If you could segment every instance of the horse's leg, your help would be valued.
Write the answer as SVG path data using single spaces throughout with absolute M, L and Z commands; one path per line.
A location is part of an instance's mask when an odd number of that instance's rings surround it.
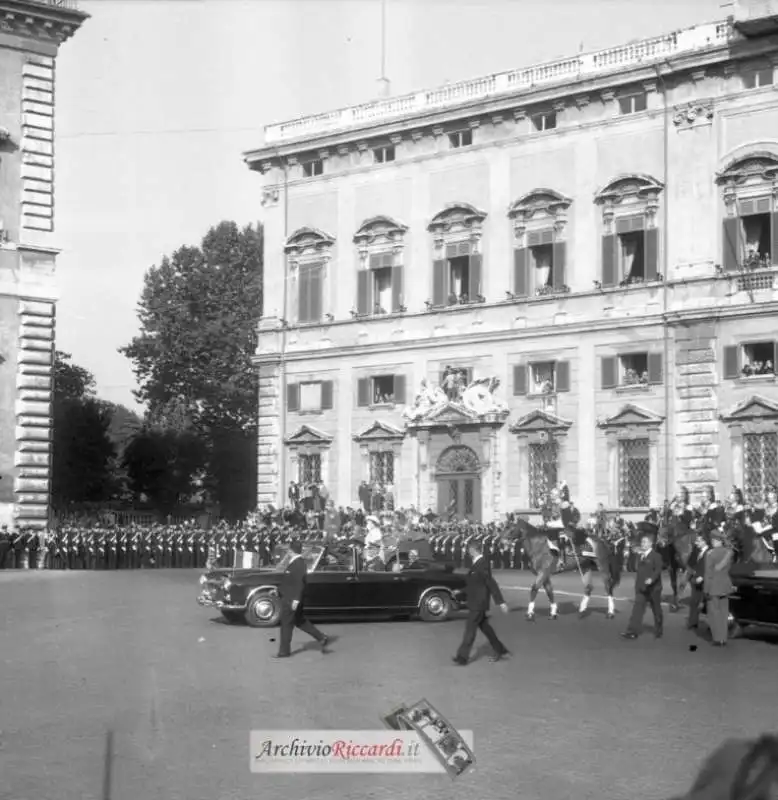
M 593 591 L 591 571 L 588 570 L 583 576 L 584 590 L 584 595 L 579 606 L 579 617 L 583 616 L 587 610 L 592 592 Z
M 614 584 L 614 580 L 611 575 L 604 576 L 604 586 L 607 596 L 607 600 L 608 608 L 606 616 L 607 619 L 613 619 L 615 616 L 615 601 L 613 593 L 615 588 Z
M 555 602 L 552 583 L 549 574 L 544 581 L 543 586 L 550 604 L 550 609 L 549 618 L 553 620 L 557 619 L 558 615 L 558 608 Z
M 528 621 L 535 621 L 535 603 L 539 588 L 542 582 L 541 576 L 537 576 L 530 589 L 529 600 L 529 604 L 525 616 Z
M 672 595 L 670 606 L 671 612 L 676 612 L 680 609 L 678 598 L 678 565 L 674 553 L 671 553 L 669 567 L 669 573 L 671 585 Z

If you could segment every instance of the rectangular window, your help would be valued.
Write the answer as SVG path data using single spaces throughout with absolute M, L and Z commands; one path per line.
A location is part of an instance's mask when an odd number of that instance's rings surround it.
M 456 401 L 460 399 L 462 393 L 473 381 L 473 367 L 459 367 L 448 365 L 440 375 L 439 386 L 445 393 L 449 400 Z
M 543 131 L 555 129 L 557 125 L 557 116 L 555 112 L 546 112 L 531 116 L 532 124 L 536 131 Z
M 395 161 L 395 146 L 386 146 L 373 149 L 374 159 L 374 163 L 387 163 Z
M 530 381 L 529 394 L 549 394 L 554 392 L 556 388 L 556 363 L 552 361 L 530 364 Z
M 316 159 L 308 161 L 302 163 L 303 173 L 304 177 L 315 177 L 323 174 L 323 161 L 320 159 Z
M 634 231 L 627 233 L 618 234 L 619 244 L 619 268 L 622 280 L 628 283 L 637 283 L 645 281 L 645 262 L 644 258 L 645 242 L 645 231 Z
M 374 452 L 370 454 L 370 460 L 369 465 L 370 469 L 369 482 L 371 486 L 381 486 L 383 487 L 394 484 L 394 454 L 391 452 Z
M 467 130 L 465 131 L 459 131 L 449 134 L 449 140 L 451 148 L 459 148 L 472 145 L 473 139 L 472 130 Z
M 373 296 L 374 300 L 373 309 L 373 314 L 388 314 L 392 309 L 392 271 L 391 267 L 383 267 L 381 268 L 372 270 L 373 284 Z
M 555 441 L 549 441 L 542 443 L 530 443 L 529 456 L 529 499 L 531 508 L 541 508 L 548 494 L 558 483 L 558 449 Z
M 742 346 L 742 365 L 741 372 L 744 377 L 750 377 L 764 375 L 775 376 L 775 364 L 776 344 L 772 341 L 763 341 L 746 344 Z
M 299 387 L 300 395 L 300 405 L 299 409 L 301 413 L 312 412 L 320 412 L 322 409 L 322 382 L 309 382 L 307 383 L 300 383 Z
M 645 111 L 647 107 L 647 94 L 644 92 L 621 96 L 618 100 L 619 108 L 620 115 L 627 115 Z
M 321 264 L 301 265 L 299 269 L 298 282 L 298 322 L 303 323 L 321 322 L 322 313 L 323 289 L 324 270 Z
M 450 292 L 448 301 L 448 305 L 453 305 L 467 303 L 469 299 L 468 291 L 469 283 L 469 256 L 459 256 L 449 259 L 449 280 Z
M 753 89 L 765 86 L 771 86 L 774 82 L 774 74 L 772 68 L 764 68 L 764 69 L 748 71 L 743 76 L 743 85 L 745 89 Z
M 633 353 L 626 355 L 619 356 L 620 367 L 619 385 L 624 386 L 646 385 L 649 383 L 648 362 L 648 353 Z
M 756 434 L 744 434 L 743 438 L 744 456 L 744 482 L 743 489 L 746 501 L 752 505 L 765 503 L 767 486 L 778 484 L 778 433 L 771 432 Z
M 619 503 L 621 508 L 647 508 L 650 504 L 650 480 L 649 443 L 648 439 L 631 439 L 618 441 L 619 486 Z
M 321 474 L 321 455 L 317 453 L 315 454 L 300 454 L 298 457 L 298 481 L 301 485 L 306 486 L 313 484 L 322 485 Z
M 769 268 L 771 264 L 770 254 L 771 248 L 771 216 L 769 211 L 761 213 L 757 210 L 759 206 L 751 200 L 748 204 L 744 203 L 740 205 L 743 248 L 743 266 L 747 269 Z
M 374 376 L 372 379 L 372 404 L 390 404 L 395 402 L 395 376 L 391 375 L 385 375 L 381 376 Z

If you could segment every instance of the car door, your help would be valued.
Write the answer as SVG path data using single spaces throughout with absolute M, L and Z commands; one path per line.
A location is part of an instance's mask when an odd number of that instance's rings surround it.
M 355 605 L 367 613 L 373 613 L 377 614 L 388 609 L 401 609 L 415 606 L 418 593 L 417 583 L 412 574 L 405 571 L 395 572 L 360 570 L 357 574 L 357 579 L 355 583 Z
M 754 607 L 753 612 L 756 616 L 753 617 L 755 621 L 769 625 L 778 625 L 778 568 L 757 569 L 752 576 L 750 588 L 753 596 Z
M 339 613 L 349 612 L 353 608 L 355 601 L 355 589 L 357 578 L 353 556 L 347 562 L 330 564 L 324 558 L 319 562 L 313 571 L 308 573 L 305 600 L 306 608 L 314 613 L 330 612 Z

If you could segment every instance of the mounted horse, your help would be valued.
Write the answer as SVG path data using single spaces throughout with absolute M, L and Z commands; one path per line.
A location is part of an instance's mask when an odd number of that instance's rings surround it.
M 535 601 L 540 588 L 544 588 L 550 604 L 550 619 L 558 619 L 558 608 L 555 602 L 551 576 L 556 572 L 560 557 L 560 550 L 549 541 L 547 530 L 537 528 L 524 519 L 518 517 L 507 527 L 506 538 L 511 539 L 518 539 L 521 543 L 535 579 L 530 589 L 530 600 L 526 615 L 527 621 L 535 621 Z
M 590 521 L 590 530 L 575 530 L 573 543 L 577 563 L 584 585 L 584 595 L 579 606 L 579 619 L 586 615 L 593 590 L 593 572 L 599 570 L 607 597 L 608 608 L 606 617 L 611 620 L 615 615 L 615 605 L 614 592 L 620 583 L 629 532 L 624 522 L 620 518 L 608 520 L 604 511 L 600 510 Z
M 652 511 L 646 518 L 646 522 L 652 523 L 658 527 L 656 550 L 662 557 L 670 578 L 672 597 L 669 610 L 676 612 L 680 609 L 679 594 L 683 592 L 686 586 L 689 563 L 698 533 L 696 515 L 690 504 L 688 491 L 684 488 L 680 499 L 676 498 L 671 502 L 666 501 L 661 512 Z M 709 520 L 707 524 L 713 524 Z

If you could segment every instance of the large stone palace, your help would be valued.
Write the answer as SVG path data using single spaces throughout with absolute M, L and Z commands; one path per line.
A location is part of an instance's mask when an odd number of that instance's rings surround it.
M 507 511 L 537 509 L 549 487 L 565 479 L 578 506 L 640 513 L 686 486 L 696 495 L 707 485 L 742 485 L 751 501 L 761 501 L 767 483 L 778 481 L 778 315 L 778 2 L 738 5 L 734 17 L 622 46 L 268 126 L 263 146 L 244 155 L 248 167 L 261 173 L 266 247 L 264 307 L 255 362 L 260 382 L 259 503 L 284 503 L 289 481 L 323 483 L 338 504 L 354 503 L 361 484 L 392 495 L 393 503 L 487 520 Z
M 89 15 L 79 11 L 74 0 L 0 0 L 0 525 L 42 527 L 48 522 L 50 492 L 51 430 L 51 378 L 54 349 L 56 289 L 55 262 L 58 251 L 54 237 L 54 144 L 55 64 L 59 46 L 75 32 Z

